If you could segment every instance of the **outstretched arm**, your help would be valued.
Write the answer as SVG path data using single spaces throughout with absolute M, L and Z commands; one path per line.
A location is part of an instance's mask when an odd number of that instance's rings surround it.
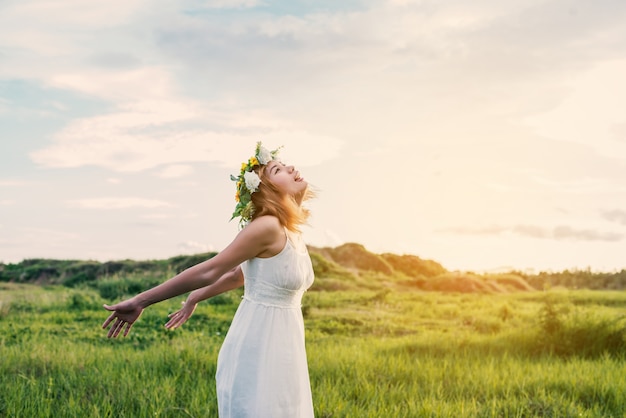
M 225 274 L 213 284 L 196 290 L 190 294 L 180 310 L 169 315 L 170 320 L 164 326 L 169 329 L 175 329 L 182 325 L 190 318 L 199 302 L 242 286 L 244 283 L 244 277 L 240 266 Z
M 229 271 L 237 267 L 244 261 L 255 257 L 280 246 L 284 239 L 284 231 L 277 218 L 270 216 L 262 216 L 249 223 L 228 247 L 214 257 L 185 270 L 167 281 L 132 298 L 111 306 L 104 305 L 105 309 L 112 312 L 102 325 L 105 329 L 112 323 L 107 337 L 117 337 L 123 329 L 125 337 L 133 325 L 146 307 L 159 302 L 212 284 Z

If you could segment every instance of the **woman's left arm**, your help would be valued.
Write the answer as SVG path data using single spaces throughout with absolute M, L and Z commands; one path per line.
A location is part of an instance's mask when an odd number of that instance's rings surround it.
M 169 329 L 174 329 L 184 324 L 191 316 L 195 310 L 197 303 L 215 296 L 240 287 L 244 285 L 244 276 L 241 267 L 237 267 L 221 277 L 214 283 L 206 287 L 194 290 L 183 303 L 183 307 L 179 310 L 169 315 L 170 320 L 164 326 Z

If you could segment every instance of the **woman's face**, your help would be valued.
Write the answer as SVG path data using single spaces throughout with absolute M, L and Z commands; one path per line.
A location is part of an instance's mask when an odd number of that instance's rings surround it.
M 287 166 L 278 161 L 270 161 L 267 165 L 265 171 L 270 181 L 281 191 L 292 196 L 297 196 L 302 194 L 306 189 L 308 184 L 300 174 L 293 166 Z

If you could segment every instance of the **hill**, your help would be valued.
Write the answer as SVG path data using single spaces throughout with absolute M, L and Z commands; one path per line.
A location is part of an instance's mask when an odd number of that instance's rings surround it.
M 543 272 L 531 275 L 516 271 L 496 274 L 480 274 L 469 272 L 450 272 L 438 262 L 421 258 L 415 255 L 380 254 L 372 253 L 359 243 L 347 243 L 337 247 L 308 247 L 316 277 L 316 282 L 311 290 L 338 290 L 362 287 L 372 289 L 398 289 L 409 288 L 433 291 L 471 293 L 491 293 L 529 291 L 555 287 L 618 290 L 626 290 L 626 270 L 612 273 L 597 273 L 586 270 L 551 273 Z M 212 257 L 217 253 L 212 252 L 192 255 L 183 255 L 160 260 L 123 260 L 103 262 L 83 260 L 28 259 L 14 264 L 0 264 L 0 282 L 32 283 L 41 285 L 60 284 L 68 287 L 87 286 L 101 286 L 121 278 L 133 278 L 138 288 L 158 283 L 193 265 Z

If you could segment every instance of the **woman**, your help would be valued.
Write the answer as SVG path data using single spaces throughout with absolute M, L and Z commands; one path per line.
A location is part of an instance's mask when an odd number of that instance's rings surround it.
M 243 299 L 238 308 L 219 354 L 216 377 L 219 415 L 223 418 L 239 417 L 314 417 L 305 348 L 303 319 L 300 304 L 303 293 L 313 283 L 313 271 L 309 255 L 300 235 L 299 228 L 307 219 L 308 211 L 302 207 L 302 202 L 311 196 L 307 183 L 292 166 L 286 166 L 277 159 L 277 150 L 270 152 L 258 142 L 255 155 L 242 165 L 240 175 L 231 179 L 237 182 L 236 208 L 232 218 L 241 217 L 242 228 L 232 243 L 214 257 L 184 271 L 160 285 L 113 306 L 103 305 L 112 313 L 103 324 L 103 328 L 110 326 L 108 337 L 116 337 L 123 331 L 125 337 L 144 309 L 150 305 L 193 290 L 182 309 L 170 315 L 166 328 L 175 328 L 181 325 L 190 317 L 199 301 L 235 288 L 245 285 Z

